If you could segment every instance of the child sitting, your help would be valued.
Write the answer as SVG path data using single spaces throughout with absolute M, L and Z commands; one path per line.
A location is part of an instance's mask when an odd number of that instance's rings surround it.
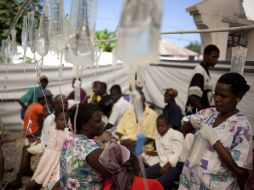
M 66 138 L 66 134 L 64 130 L 66 126 L 67 121 L 69 120 L 69 116 L 67 112 L 65 112 L 62 110 L 56 110 L 55 115 L 55 121 L 54 126 L 49 127 L 48 134 L 48 143 L 46 148 L 42 156 L 30 183 L 29 185 L 25 188 L 30 190 L 35 189 L 39 189 L 41 186 L 46 187 L 55 183 L 60 180 L 60 157 L 65 138 Z
M 159 157 L 159 163 L 147 168 L 146 173 L 147 178 L 158 178 L 159 182 L 163 185 L 164 189 L 172 189 L 174 181 L 178 181 L 182 170 L 186 155 L 185 154 L 186 149 L 184 141 L 184 136 L 180 132 L 173 129 L 166 116 L 162 114 L 157 119 L 157 129 L 158 133 L 155 142 L 157 153 Z

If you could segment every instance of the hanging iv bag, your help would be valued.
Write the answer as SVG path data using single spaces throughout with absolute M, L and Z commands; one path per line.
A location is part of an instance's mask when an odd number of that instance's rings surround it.
M 63 49 L 64 45 L 64 35 L 63 37 L 64 29 L 64 17 L 63 4 L 63 0 L 50 0 L 50 16 L 49 31 L 50 45 L 50 49 L 58 53 L 61 53 Z
M 43 10 L 43 12 L 40 19 L 40 25 L 38 30 L 37 33 L 35 45 L 37 53 L 41 56 L 43 57 L 48 54 L 49 49 L 49 45 L 48 30 L 48 20 L 47 9 L 47 5 L 44 1 Z
M 117 59 L 129 64 L 130 67 L 137 68 L 137 65 L 132 64 L 141 64 L 146 63 L 148 64 L 157 61 L 159 56 L 158 50 L 158 46 L 160 37 L 160 28 L 162 13 L 162 0 L 138 0 L 140 1 L 132 0 L 126 0 L 123 9 L 120 23 L 119 32 L 117 43 L 116 54 Z
M 22 34 L 21 41 L 22 39 L 22 47 L 24 50 L 24 52 L 26 52 L 28 45 L 28 21 L 27 16 L 24 16 L 23 19 Z
M 243 75 L 244 71 L 245 63 L 247 52 L 248 49 L 244 47 L 240 46 L 235 46 L 237 47 L 233 47 L 232 50 L 231 64 L 231 68 L 230 72 L 236 72 L 242 75 Z
M 132 0 L 126 0 L 123 9 L 120 22 L 118 38 L 116 48 L 116 56 L 118 60 L 120 60 L 129 65 L 129 69 L 132 92 L 131 93 L 132 102 L 134 106 L 135 113 L 139 123 L 142 121 L 143 113 L 143 104 L 140 93 L 136 91 L 134 79 L 138 69 L 139 65 L 147 63 L 148 64 L 157 61 L 159 56 L 158 50 L 158 46 L 160 35 L 160 27 L 162 12 L 162 0 L 138 0 L 140 1 Z M 144 81 L 139 81 L 142 83 Z
M 5 64 L 8 64 L 10 56 L 10 47 L 11 49 L 10 44 L 8 37 L 7 39 L 2 39 L 1 51 L 1 55 L 5 60 Z
M 17 52 L 16 37 L 16 31 L 17 30 L 13 29 L 11 31 L 11 52 L 12 58 Z
M 68 30 L 68 37 L 67 42 L 65 48 L 65 57 L 66 61 L 71 63 L 76 66 L 76 70 L 80 70 L 78 71 L 79 75 L 85 67 L 94 63 L 94 58 L 93 41 L 91 31 L 93 31 L 94 30 L 89 27 L 93 25 L 90 22 L 90 17 L 91 6 L 94 1 L 88 0 L 73 0 L 72 3 L 70 19 Z
M 34 11 L 30 11 L 28 14 L 28 44 L 32 52 L 35 53 L 36 49 L 35 51 L 35 30 L 34 15 Z

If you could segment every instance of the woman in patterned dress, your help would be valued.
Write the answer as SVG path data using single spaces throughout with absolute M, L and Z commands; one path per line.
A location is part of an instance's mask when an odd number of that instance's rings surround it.
M 226 73 L 220 77 L 216 84 L 214 96 L 215 108 L 209 108 L 199 111 L 197 114 L 201 119 L 200 123 L 196 125 L 192 121 L 192 126 L 196 128 L 201 125 L 199 132 L 209 143 L 208 147 L 201 160 L 200 163 L 191 167 L 188 160 L 185 163 L 182 174 L 180 178 L 179 190 L 204 190 L 208 189 L 217 190 L 233 190 L 244 189 L 244 183 L 248 175 L 248 170 L 252 170 L 252 127 L 246 116 L 236 108 L 241 99 L 250 88 L 243 76 L 237 73 Z
M 90 190 L 100 190 L 102 186 L 102 182 L 103 180 L 102 175 L 107 175 L 109 174 L 99 162 L 98 159 L 102 151 L 99 147 L 99 145 L 95 142 L 93 138 L 102 134 L 103 132 L 103 126 L 104 124 L 101 119 L 102 117 L 102 113 L 99 108 L 99 107 L 93 104 L 79 104 L 79 105 L 74 107 L 74 108 L 71 112 L 70 117 L 72 125 L 74 126 L 75 116 L 77 110 L 76 125 L 76 129 L 77 133 L 70 136 L 64 143 L 62 153 L 60 160 L 61 174 L 60 185 L 60 189 L 67 190 L 85 189 Z

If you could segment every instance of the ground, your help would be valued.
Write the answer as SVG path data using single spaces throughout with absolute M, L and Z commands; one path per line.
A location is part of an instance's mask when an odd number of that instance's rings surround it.
M 3 184 L 5 184 L 15 179 L 16 174 L 19 168 L 20 161 L 21 157 L 23 142 L 23 130 L 7 130 L 3 136 L 4 142 L 3 146 L 2 144 L 2 148 L 5 158 L 5 171 L 4 175 Z M 38 163 L 40 156 L 35 156 L 37 157 L 32 157 L 32 169 L 34 170 L 36 167 Z M 23 177 L 23 187 L 20 189 L 24 189 L 26 184 L 30 181 L 30 177 Z M 13 167 L 15 169 L 12 171 Z

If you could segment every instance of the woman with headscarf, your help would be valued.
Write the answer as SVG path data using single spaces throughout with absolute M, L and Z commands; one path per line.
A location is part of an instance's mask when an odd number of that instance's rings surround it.
M 170 88 L 165 90 L 164 99 L 165 103 L 167 103 L 163 110 L 163 114 L 167 116 L 169 122 L 170 122 L 174 129 L 179 131 L 181 126 L 182 112 L 180 107 L 176 104 L 175 99 L 177 97 L 178 93 L 176 89 Z
M 138 175 L 140 175 L 140 170 L 139 163 L 136 156 L 132 153 L 125 147 L 116 143 L 112 143 L 107 146 L 99 157 L 99 161 L 104 167 L 111 174 L 111 178 L 105 182 L 103 190 L 145 190 L 146 184 L 149 189 L 163 190 L 163 188 L 159 182 L 155 180 L 151 179 L 144 179 Z

